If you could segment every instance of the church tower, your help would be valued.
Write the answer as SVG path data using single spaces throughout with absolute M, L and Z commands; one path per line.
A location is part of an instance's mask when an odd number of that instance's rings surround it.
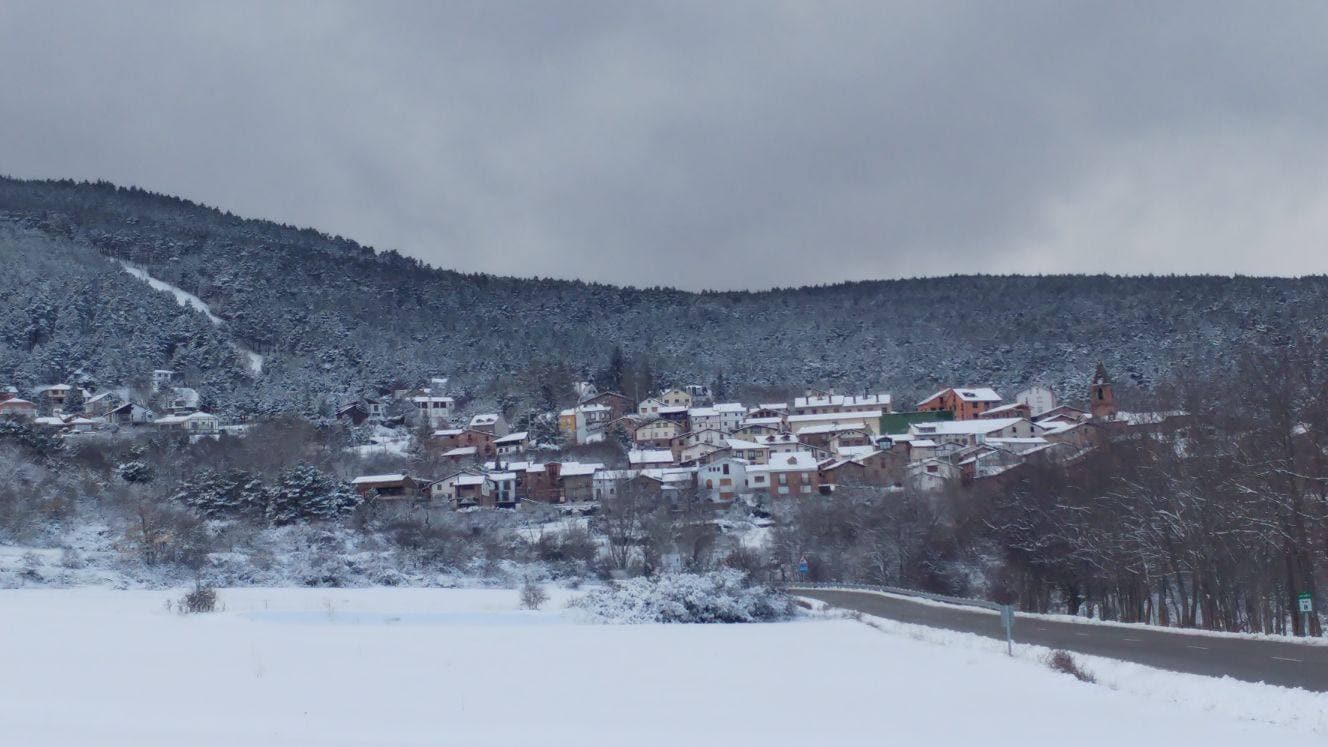
M 1089 389 L 1090 403 L 1090 411 L 1094 419 L 1104 419 L 1109 418 L 1118 412 L 1114 398 L 1114 389 L 1110 378 L 1103 364 L 1099 361 Z

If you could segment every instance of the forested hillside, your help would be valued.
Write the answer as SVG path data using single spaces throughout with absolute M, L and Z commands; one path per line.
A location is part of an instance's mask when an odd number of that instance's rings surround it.
M 0 379 L 26 387 L 85 374 L 104 384 L 120 383 L 157 367 L 175 368 L 217 408 L 238 412 L 327 411 L 331 403 L 367 388 L 413 384 L 431 375 L 450 375 L 459 392 L 516 407 L 565 394 L 555 383 L 601 369 L 620 346 L 634 382 L 725 382 L 728 388 L 787 393 L 807 385 L 892 391 L 904 402 L 947 384 L 989 384 L 1005 391 L 1038 380 L 1077 398 L 1098 359 L 1105 361 L 1126 390 L 1143 391 L 1190 367 L 1224 368 L 1238 352 L 1273 348 L 1302 333 L 1325 332 L 1328 280 L 1195 277 L 956 277 L 864 282 L 760 292 L 695 293 L 456 273 L 310 230 L 245 219 L 175 198 L 105 184 L 0 180 Z M 130 276 L 114 259 L 124 261 L 200 297 L 223 322 L 218 326 Z M 261 375 L 250 375 L 236 346 L 267 356 Z

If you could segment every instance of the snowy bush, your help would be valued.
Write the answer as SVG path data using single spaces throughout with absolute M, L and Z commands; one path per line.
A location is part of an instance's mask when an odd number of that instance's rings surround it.
M 180 599 L 176 606 L 180 614 L 194 614 L 215 612 L 217 602 L 217 594 L 214 588 L 199 584 Z
M 541 585 L 532 581 L 527 581 L 522 587 L 520 591 L 520 599 L 521 605 L 524 609 L 533 610 L 538 610 L 548 601 L 549 595 Z
M 129 483 L 143 483 L 150 482 L 153 478 L 154 473 L 152 467 L 148 464 L 142 461 L 136 460 L 119 464 L 116 470 L 120 478 Z
M 616 583 L 610 587 L 593 591 L 573 601 L 572 606 L 582 609 L 593 618 L 610 623 L 743 623 L 782 620 L 793 616 L 793 607 L 786 595 L 768 587 L 751 584 L 741 572 L 731 568 L 703 574 L 670 573 L 651 578 L 638 578 Z

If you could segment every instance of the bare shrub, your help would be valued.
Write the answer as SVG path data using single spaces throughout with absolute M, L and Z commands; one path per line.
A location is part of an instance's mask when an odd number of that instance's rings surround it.
M 1070 653 L 1063 650 L 1054 650 L 1048 656 L 1046 660 L 1047 665 L 1055 671 L 1070 675 L 1082 682 L 1095 683 L 1095 678 L 1088 672 L 1082 669 Z
M 527 581 L 520 589 L 520 601 L 522 608 L 530 610 L 538 610 L 549 600 L 549 596 L 546 590 L 540 585 L 531 581 Z
M 218 596 L 215 589 L 198 583 L 194 588 L 183 596 L 175 605 L 180 614 L 189 614 L 210 613 L 216 610 Z

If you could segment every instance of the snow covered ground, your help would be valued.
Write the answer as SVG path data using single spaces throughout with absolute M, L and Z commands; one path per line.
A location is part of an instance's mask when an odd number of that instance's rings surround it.
M 826 617 L 768 625 L 591 625 L 561 606 L 572 592 L 558 591 L 546 612 L 519 611 L 515 591 L 412 589 L 257 589 L 221 590 L 225 612 L 183 617 L 164 608 L 180 591 L 16 590 L 0 592 L 0 743 L 38 747 L 50 745 L 244 745 L 617 745 L 1142 744 L 1245 745 L 1326 736 L 1322 722 L 1273 717 L 1248 705 L 1285 697 L 1288 710 L 1328 712 L 1326 696 L 1222 681 L 1222 699 L 1195 700 L 1191 678 L 1155 672 L 1152 688 L 1088 685 L 1049 670 L 1033 658 L 1007 658 L 984 642 Z M 1111 677 L 1139 681 L 1140 674 L 1111 669 Z

